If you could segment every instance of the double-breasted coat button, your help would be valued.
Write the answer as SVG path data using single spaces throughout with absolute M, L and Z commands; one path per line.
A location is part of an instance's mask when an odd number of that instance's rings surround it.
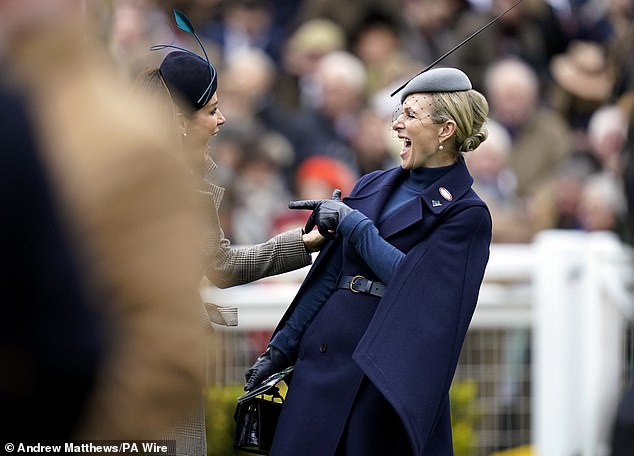
M 319 346 L 319 351 L 322 353 L 326 352 L 327 348 L 328 348 L 327 344 L 324 343 Z

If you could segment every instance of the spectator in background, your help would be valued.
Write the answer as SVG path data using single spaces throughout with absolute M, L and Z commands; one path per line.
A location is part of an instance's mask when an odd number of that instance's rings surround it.
M 202 387 L 202 332 L 198 330 L 200 300 L 196 275 L 202 266 L 196 243 L 198 225 L 196 197 L 182 160 L 170 152 L 171 136 L 152 126 L 161 122 L 118 78 L 102 43 L 95 40 L 93 18 L 81 15 L 100 5 L 91 3 L 87 10 L 79 0 L 6 0 L 0 3 L 0 47 L 4 52 L 2 69 L 19 101 L 3 99 L 2 124 L 4 144 L 2 174 L 3 237 L 1 295 L 8 300 L 2 311 L 2 402 L 3 431 L 13 440 L 19 435 L 41 442 L 45 437 L 102 440 L 158 439 L 163 429 L 185 417 Z
M 630 0 L 607 0 L 607 14 L 612 25 L 613 30 L 613 34 L 606 45 L 608 52 L 608 59 L 616 77 L 613 92 L 614 97 L 618 98 L 626 94 L 630 91 L 634 90 L 634 59 L 631 58 L 634 51 L 634 27 L 631 26 L 634 19 L 634 1 Z
M 512 140 L 512 149 L 509 164 L 517 178 L 517 194 L 522 198 L 528 198 L 552 178 L 554 172 L 570 153 L 569 129 L 563 119 L 550 109 L 540 105 L 540 95 L 538 79 L 534 71 L 525 63 L 517 59 L 509 58 L 494 62 L 489 69 L 486 76 L 486 91 L 490 106 L 490 117 L 500 123 L 510 135 Z
M 296 198 L 303 199 L 325 199 L 330 198 L 334 189 L 340 189 L 343 196 L 348 196 L 357 178 L 357 174 L 345 164 L 334 158 L 325 156 L 312 156 L 303 161 L 297 169 L 294 179 L 294 193 Z M 272 223 L 274 232 L 305 226 L 306 221 L 305 215 L 298 211 L 291 211 L 287 208 L 278 214 Z
M 275 22 L 274 2 L 270 0 L 230 0 L 222 3 L 222 12 L 219 18 L 201 29 L 201 36 L 214 43 L 220 50 L 220 59 L 226 59 L 235 51 L 247 48 L 255 48 L 264 51 L 275 62 L 280 62 L 281 50 L 287 34 L 282 25 Z
M 151 0 L 113 0 L 112 5 L 112 21 L 109 39 L 110 52 L 122 73 L 128 78 L 132 78 L 140 71 L 147 66 L 160 61 L 160 55 L 148 55 L 147 50 L 152 43 L 165 41 L 172 33 L 169 26 L 169 20 L 164 11 L 157 7 L 156 2 Z
M 493 26 L 494 30 L 492 34 L 496 51 L 495 58 L 499 59 L 512 57 L 517 58 L 527 63 L 533 70 L 540 81 L 544 80 L 547 74 L 549 60 L 555 53 L 563 51 L 561 46 L 565 46 L 565 36 L 560 24 L 550 5 L 545 0 L 530 0 L 522 2 L 506 14 Z M 515 0 L 492 0 L 492 15 L 495 16 L 502 13 L 516 2 Z
M 596 160 L 598 168 L 608 173 L 617 179 L 621 179 L 623 171 L 622 166 L 622 153 L 627 135 L 627 121 L 621 108 L 616 105 L 606 105 L 593 112 L 589 122 L 587 134 L 588 138 L 589 152 L 594 160 Z
M 400 28 L 402 35 L 402 39 L 408 53 L 415 61 L 429 64 L 460 41 L 455 33 L 454 27 L 450 26 L 464 9 L 468 9 L 468 5 L 462 0 L 451 0 L 440 2 L 429 0 L 414 1 L 410 0 L 401 0 L 401 20 L 404 25 Z M 442 63 L 447 66 L 451 66 L 457 61 L 455 53 L 446 58 Z
M 313 18 L 299 25 L 289 38 L 284 48 L 283 57 L 279 82 L 276 93 L 283 106 L 292 111 L 299 111 L 305 106 L 313 104 L 318 92 L 314 78 L 317 66 L 322 57 L 331 52 L 345 50 L 347 43 L 346 37 L 342 27 L 331 21 L 321 18 Z
M 634 242 L 634 89 L 619 98 L 618 104 L 627 119 L 627 138 L 625 143 L 622 157 L 623 161 L 623 167 L 624 191 L 626 203 L 625 220 L 625 225 L 623 233 L 623 240 L 631 246 Z M 620 400 L 612 423 L 610 440 L 611 448 L 610 456 L 629 456 L 634 450 L 634 386 L 630 375 L 629 383 Z
M 355 160 L 351 144 L 358 127 L 358 117 L 364 103 L 366 75 L 362 62 L 352 54 L 344 51 L 334 51 L 321 58 L 316 68 L 314 75 L 318 95 L 309 105 L 305 106 L 295 126 L 297 133 L 295 147 L 297 164 L 313 155 L 326 155 L 337 159 L 354 168 Z
M 581 229 L 585 231 L 610 231 L 622 237 L 623 223 L 625 212 L 625 201 L 621 186 L 617 179 L 614 176 L 604 172 L 590 176 L 585 182 L 580 194 L 578 209 L 578 218 Z
M 367 0 L 360 2 L 342 2 L 338 0 L 302 0 L 301 5 L 297 12 L 297 17 L 298 21 L 303 22 L 319 17 L 333 22 L 347 32 L 346 39 L 351 40 L 356 30 L 358 30 L 365 18 L 370 14 L 376 13 L 390 18 L 397 21 L 400 19 L 398 13 L 402 8 L 400 0 Z
M 257 142 L 253 136 L 266 136 L 273 147 L 268 148 L 267 152 L 274 161 L 283 180 L 289 185 L 296 162 L 296 153 L 290 141 L 294 138 L 295 131 L 287 125 L 292 122 L 292 114 L 280 104 L 274 92 L 274 87 L 277 71 L 274 62 L 262 51 L 255 49 L 244 49 L 236 51 L 229 56 L 224 66 L 224 72 L 225 76 L 220 82 L 223 95 L 223 111 L 233 122 L 237 129 L 251 131 L 242 133 L 252 142 Z M 218 137 L 222 140 L 223 132 Z
M 488 119 L 486 126 L 488 133 L 487 141 L 466 156 L 466 160 L 469 170 L 474 179 L 473 189 L 487 204 L 491 213 L 492 221 L 492 242 L 500 243 L 521 242 L 530 242 L 532 234 L 528 222 L 528 215 L 525 206 L 515 191 L 517 182 L 514 171 L 509 167 L 509 161 L 512 149 L 512 143 L 509 133 L 496 121 Z
M 355 134 L 352 139 L 352 145 L 356 167 L 361 175 L 372 171 L 391 168 L 396 165 L 398 158 L 398 148 L 400 144 L 390 132 L 388 128 L 389 122 L 386 118 L 374 109 L 368 107 L 362 110 L 359 115 L 358 123 L 358 127 Z
M 288 210 L 288 202 L 293 198 L 284 175 L 283 168 L 280 157 L 292 157 L 291 145 L 282 137 L 272 132 L 266 132 L 256 136 L 246 144 L 244 159 L 235 178 L 228 187 L 232 192 L 234 199 L 231 217 L 231 221 L 233 240 L 240 245 L 256 244 L 265 241 L 280 231 L 273 231 L 274 219 L 276 214 Z M 302 227 L 298 225 L 293 228 Z M 292 228 L 282 230 L 287 231 Z
M 572 152 L 586 152 L 589 148 L 587 133 L 590 118 L 594 112 L 604 104 L 610 102 L 614 81 L 613 70 L 609 67 L 604 47 L 598 43 L 587 41 L 572 41 L 565 53 L 554 56 L 550 63 L 550 71 L 553 82 L 550 88 L 549 103 L 553 108 L 567 123 L 572 133 Z
M 628 243 L 634 244 L 634 88 L 618 99 L 618 105 L 622 110 L 627 122 L 627 135 L 623 150 L 622 157 L 623 183 L 627 206 L 626 214 L 625 239 Z
M 354 54 L 360 58 L 364 65 L 367 74 L 366 95 L 369 96 L 397 81 L 407 79 L 409 75 L 417 71 L 419 64 L 413 61 L 406 52 L 398 30 L 398 24 L 389 16 L 376 13 L 371 13 L 366 16 L 351 39 L 351 44 Z
M 579 207 L 581 194 L 586 181 L 591 175 L 597 172 L 596 164 L 581 155 L 573 155 L 563 162 L 554 170 L 552 179 L 541 187 L 531 199 L 529 203 L 529 210 L 532 228 L 534 232 L 546 229 L 559 229 L 578 230 L 582 228 L 579 218 Z

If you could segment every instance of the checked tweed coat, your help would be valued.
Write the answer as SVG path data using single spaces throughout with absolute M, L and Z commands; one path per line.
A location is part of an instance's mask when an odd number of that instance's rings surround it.
M 229 240 L 225 238 L 219 222 L 218 211 L 225 189 L 213 184 L 213 174 L 217 166 L 209 156 L 200 175 L 198 190 L 203 199 L 204 214 L 202 232 L 203 251 L 207 268 L 204 274 L 216 287 L 225 288 L 251 282 L 266 277 L 290 271 L 309 265 L 312 259 L 304 246 L 301 228 L 279 234 L 266 242 L 257 245 L 244 247 L 232 247 Z M 177 426 L 174 435 L 167 438 L 176 439 L 176 455 L 206 456 L 205 419 L 202 397 L 200 404 L 189 420 Z M 203 308 L 203 327 L 210 330 L 212 326 L 206 311 Z

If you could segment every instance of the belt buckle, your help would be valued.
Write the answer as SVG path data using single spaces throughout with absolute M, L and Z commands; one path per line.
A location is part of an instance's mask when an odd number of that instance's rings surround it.
M 356 281 L 356 280 L 361 279 L 365 279 L 363 276 L 359 275 L 355 275 L 350 282 L 349 287 L 350 291 L 354 293 L 361 293 L 361 291 L 357 290 L 356 290 L 353 288 Z

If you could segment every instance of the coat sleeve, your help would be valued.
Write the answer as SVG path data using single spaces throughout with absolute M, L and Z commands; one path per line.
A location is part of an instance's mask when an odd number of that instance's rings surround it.
M 444 409 L 464 338 L 474 310 L 489 254 L 491 234 L 491 218 L 485 206 L 472 206 L 450 216 L 424 241 L 409 251 L 387 289 L 367 330 L 353 354 L 353 358 L 373 383 L 393 406 L 401 418 L 416 454 L 423 454 L 425 446 Z
M 299 228 L 276 235 L 276 236 L 266 242 L 252 246 L 240 247 L 231 246 L 230 241 L 222 236 L 215 260 L 207 270 L 205 274 L 218 288 L 225 288 L 251 282 L 266 277 L 294 270 L 311 264 L 311 256 L 306 249 L 302 239 L 302 232 Z

